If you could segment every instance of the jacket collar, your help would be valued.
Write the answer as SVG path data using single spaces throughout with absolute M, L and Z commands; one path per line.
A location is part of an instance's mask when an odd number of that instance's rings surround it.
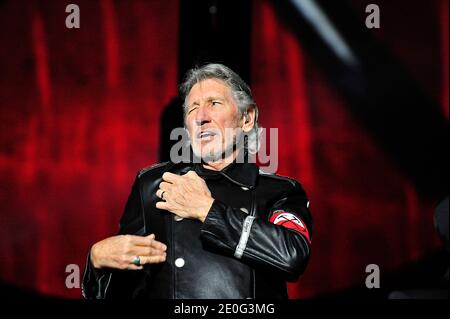
M 259 175 L 259 170 L 257 165 L 253 163 L 239 163 L 233 162 L 220 171 L 216 171 L 207 169 L 203 167 L 202 163 L 197 163 L 193 164 L 195 170 L 197 174 L 205 179 L 215 179 L 223 177 L 225 178 L 234 184 L 251 189 L 255 187 L 258 175 Z

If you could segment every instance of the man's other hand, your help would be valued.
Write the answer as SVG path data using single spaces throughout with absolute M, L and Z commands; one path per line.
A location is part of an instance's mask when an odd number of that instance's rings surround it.
M 92 246 L 90 256 L 92 264 L 96 268 L 110 268 L 136 270 L 142 269 L 144 264 L 160 263 L 166 261 L 166 245 L 156 240 L 154 234 L 151 234 L 145 237 L 132 235 L 121 235 L 110 237 L 98 242 Z

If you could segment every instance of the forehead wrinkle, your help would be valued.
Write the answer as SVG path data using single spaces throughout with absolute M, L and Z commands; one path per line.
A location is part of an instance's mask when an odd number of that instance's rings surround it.
M 224 100 L 222 101 L 228 100 L 228 96 L 226 96 L 230 94 L 223 94 L 222 92 L 218 92 L 215 90 L 209 90 L 208 92 L 204 93 L 204 94 L 200 92 L 200 97 L 198 97 L 191 102 L 191 104 L 196 103 L 197 103 L 202 100 L 204 101 L 219 100 Z M 188 96 L 191 97 L 191 95 Z
M 239 117 L 240 112 L 238 104 L 232 94 L 232 90 L 227 83 L 219 79 L 212 78 L 199 81 L 193 86 L 186 97 L 186 112 L 187 112 L 196 105 L 200 105 L 200 102 L 204 100 L 209 101 L 212 99 L 219 99 L 234 106 L 234 110 L 236 113 L 236 117 Z M 212 88 L 205 92 L 201 92 L 205 90 L 204 86 L 206 81 L 211 80 L 222 85 L 218 88 Z M 196 90 L 200 92 L 200 96 L 190 102 L 192 90 L 197 85 Z M 186 119 L 189 113 L 185 113 L 185 121 Z M 222 96 L 219 98 L 218 95 Z
M 196 83 L 191 89 L 187 97 L 189 98 L 191 95 L 193 89 L 197 86 L 196 90 L 200 91 L 201 98 L 203 99 L 214 98 L 218 98 L 217 94 L 218 95 L 220 95 L 224 97 L 223 99 L 227 99 L 227 97 L 231 96 L 231 88 L 223 81 L 219 79 L 218 79 L 210 78 L 212 79 L 208 79 L 202 80 Z M 213 81 L 221 85 L 220 89 L 216 88 L 211 89 L 209 90 L 205 93 L 203 93 L 204 89 L 204 83 L 207 81 Z M 207 96 L 206 98 L 203 96 Z

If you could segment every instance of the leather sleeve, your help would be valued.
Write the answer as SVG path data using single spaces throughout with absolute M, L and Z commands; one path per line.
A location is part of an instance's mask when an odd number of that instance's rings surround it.
M 106 270 L 99 269 L 95 269 L 92 264 L 90 260 L 90 251 L 88 252 L 85 269 L 83 276 L 82 287 L 82 294 L 85 299 L 105 299 L 107 290 L 111 279 L 111 272 Z
M 247 242 L 241 258 L 243 262 L 253 267 L 262 267 L 276 272 L 288 281 L 295 281 L 304 270 L 309 260 L 311 248 L 310 241 L 312 234 L 312 219 L 308 207 L 308 200 L 305 193 L 299 183 L 295 182 L 275 203 L 272 207 L 268 207 L 269 213 L 258 212 L 255 216 L 267 216 L 267 218 L 256 217 L 251 225 Z M 206 246 L 225 255 L 235 258 L 235 252 L 243 231 L 244 221 L 248 215 L 236 208 L 231 207 L 215 199 L 201 230 L 201 239 Z M 297 227 L 299 222 L 304 227 Z
M 112 299 L 123 298 L 128 299 L 133 297 L 137 291 L 133 289 L 137 286 L 135 282 L 141 280 L 146 273 L 141 271 L 122 270 L 110 269 L 95 269 L 90 260 L 90 251 L 87 258 L 82 284 L 82 293 L 84 298 L 89 299 Z M 127 234 L 144 235 L 144 226 L 142 202 L 140 192 L 139 179 L 137 176 L 135 181 L 125 207 L 124 213 L 120 221 L 119 235 Z

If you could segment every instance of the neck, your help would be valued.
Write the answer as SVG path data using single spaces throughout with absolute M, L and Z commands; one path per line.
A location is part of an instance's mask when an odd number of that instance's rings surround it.
M 204 168 L 216 171 L 221 171 L 235 160 L 237 156 L 237 150 L 224 159 L 220 159 L 216 161 L 206 162 L 208 163 L 203 163 L 203 166 Z

